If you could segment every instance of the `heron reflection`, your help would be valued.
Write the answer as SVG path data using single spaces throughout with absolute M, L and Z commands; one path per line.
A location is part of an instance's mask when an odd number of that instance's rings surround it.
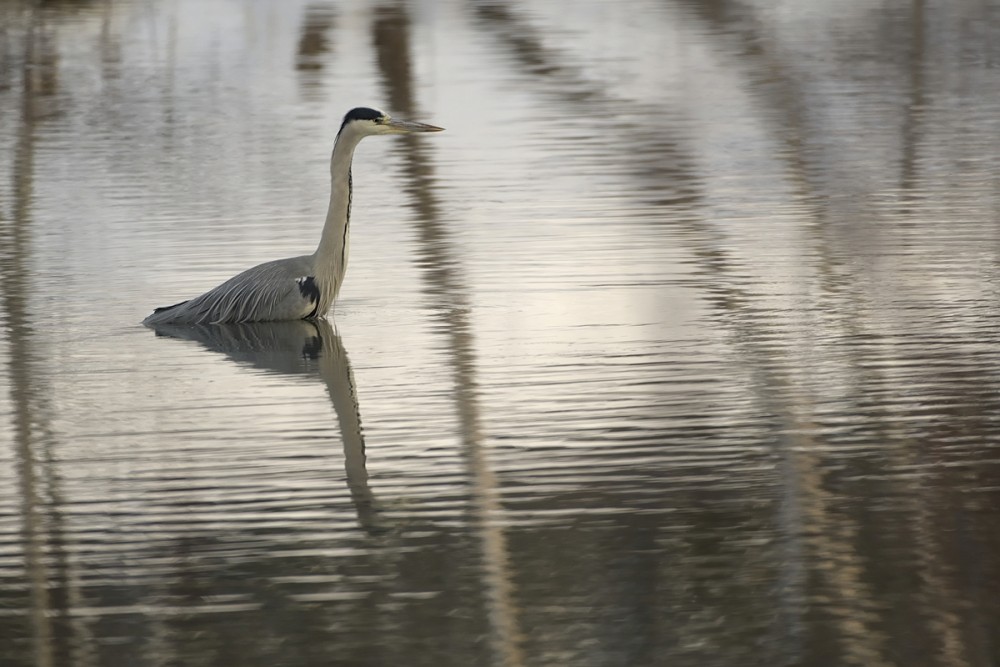
M 371 534 L 382 532 L 385 527 L 381 524 L 374 497 L 368 483 L 364 438 L 355 382 L 349 359 L 340 337 L 332 325 L 325 319 L 275 322 L 184 325 L 159 324 L 152 327 L 157 335 L 197 342 L 209 350 L 222 353 L 236 362 L 285 375 L 318 375 L 325 385 L 336 413 L 344 449 L 347 484 L 362 528 Z

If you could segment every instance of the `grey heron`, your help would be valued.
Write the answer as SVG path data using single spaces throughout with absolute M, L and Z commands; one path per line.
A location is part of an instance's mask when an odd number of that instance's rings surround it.
M 325 315 L 338 295 L 345 274 L 348 254 L 352 188 L 351 166 L 355 148 L 365 136 L 442 131 L 441 127 L 395 119 L 376 109 L 357 107 L 346 113 L 336 138 L 331 159 L 331 193 L 328 211 L 318 247 L 312 254 L 271 261 L 250 268 L 200 296 L 174 305 L 158 308 L 142 322 L 146 325 L 279 321 L 317 318 Z

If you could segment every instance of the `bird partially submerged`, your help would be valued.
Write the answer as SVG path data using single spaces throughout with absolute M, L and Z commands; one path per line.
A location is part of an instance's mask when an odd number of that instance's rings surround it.
M 316 318 L 325 315 L 336 298 L 345 274 L 348 255 L 352 187 L 351 166 L 355 148 L 364 137 L 372 135 L 435 132 L 444 129 L 430 125 L 393 119 L 383 112 L 375 109 L 360 107 L 346 113 L 336 138 L 331 159 L 331 193 L 329 207 L 319 246 L 313 254 L 267 262 L 246 270 L 198 297 L 170 306 L 158 308 L 142 322 L 147 325 L 168 323 L 179 324 L 279 321 Z

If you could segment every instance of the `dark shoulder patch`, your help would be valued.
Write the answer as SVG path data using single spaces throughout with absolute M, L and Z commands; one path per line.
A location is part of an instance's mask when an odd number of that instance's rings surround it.
M 302 296 L 311 303 L 318 302 L 320 295 L 320 291 L 314 277 L 310 276 L 296 279 L 299 289 Z
M 311 311 L 304 318 L 309 319 L 316 317 L 320 299 L 320 289 L 313 275 L 296 279 L 301 294 L 313 307 Z

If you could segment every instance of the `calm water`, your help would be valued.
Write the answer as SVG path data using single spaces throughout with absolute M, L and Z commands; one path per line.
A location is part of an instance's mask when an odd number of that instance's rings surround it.
M 1000 663 L 1000 5 L 990 0 L 800 2 L 660 0 L 621 2 L 245 2 L 218 0 L 27 3 L 0 1 L 0 657 L 3 667 L 213 665 L 986 666 Z M 260 261 L 312 251 L 326 210 L 328 154 L 342 113 L 361 103 L 448 128 L 440 136 L 368 139 L 357 152 L 351 263 L 335 317 L 326 322 L 149 330 L 137 324 L 154 307 L 187 298 Z

